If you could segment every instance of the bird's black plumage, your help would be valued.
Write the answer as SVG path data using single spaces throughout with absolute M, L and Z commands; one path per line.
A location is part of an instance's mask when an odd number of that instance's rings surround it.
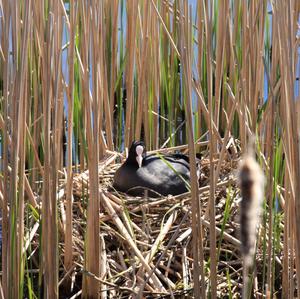
M 190 180 L 189 158 L 182 154 L 169 154 L 160 156 L 155 154 L 147 155 L 145 148 L 144 143 L 140 141 L 134 141 L 130 148 L 127 160 L 124 163 L 116 172 L 114 178 L 114 188 L 120 191 L 136 196 L 143 196 L 145 191 L 148 190 L 148 196 L 155 197 L 162 195 L 177 195 L 188 191 L 187 184 L 189 184 Z M 141 164 L 140 168 L 138 162 L 139 160 Z

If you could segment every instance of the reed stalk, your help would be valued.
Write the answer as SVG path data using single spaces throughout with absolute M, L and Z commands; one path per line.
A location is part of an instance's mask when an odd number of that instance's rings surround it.
M 186 98 L 185 102 L 186 108 L 186 114 L 189 129 L 188 134 L 189 153 L 191 172 L 191 178 L 192 208 L 192 222 L 193 244 L 194 272 L 193 271 L 194 287 L 194 296 L 197 298 L 206 298 L 204 272 L 204 259 L 202 243 L 201 244 L 202 236 L 201 209 L 199 202 L 199 188 L 197 176 L 195 148 L 193 131 L 192 110 L 191 94 L 192 90 L 192 84 L 190 75 L 191 73 L 192 51 L 192 42 L 191 37 L 192 31 L 190 18 L 191 16 L 187 3 L 182 1 L 181 6 L 180 17 L 185 16 L 185 19 L 181 21 L 180 34 L 181 32 L 181 45 L 180 45 L 183 68 L 183 72 L 185 85 L 185 94 Z M 201 284 L 199 283 L 201 278 Z

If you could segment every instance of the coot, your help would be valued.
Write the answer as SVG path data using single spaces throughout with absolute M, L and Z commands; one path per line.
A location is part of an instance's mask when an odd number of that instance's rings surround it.
M 177 154 L 157 155 L 155 154 L 147 155 L 144 143 L 140 141 L 134 141 L 130 148 L 127 160 L 124 163 L 115 173 L 113 187 L 118 190 L 135 196 L 143 196 L 146 190 L 148 190 L 148 195 L 151 197 L 165 196 L 169 194 L 173 195 L 177 195 L 188 191 L 188 185 L 190 182 L 189 158 L 182 154 Z

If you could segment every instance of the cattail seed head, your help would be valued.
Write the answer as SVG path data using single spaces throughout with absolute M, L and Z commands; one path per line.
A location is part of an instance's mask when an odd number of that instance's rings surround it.
M 241 249 L 244 260 L 244 266 L 251 267 L 256 244 L 256 231 L 260 221 L 261 209 L 264 193 L 264 182 L 265 182 L 263 173 L 259 165 L 255 160 L 252 155 L 247 155 L 241 162 L 239 168 L 239 179 L 242 198 L 240 206 L 240 225 Z

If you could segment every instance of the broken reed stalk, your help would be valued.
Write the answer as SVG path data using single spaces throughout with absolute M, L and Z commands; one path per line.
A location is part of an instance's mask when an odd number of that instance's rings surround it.
M 251 266 L 252 268 L 256 245 L 257 228 L 260 222 L 261 209 L 264 193 L 264 176 L 259 165 L 251 154 L 247 154 L 240 163 L 239 170 L 239 176 L 242 199 L 240 206 L 240 227 L 241 249 L 243 260 L 243 299 L 248 298 L 250 290 L 249 289 L 249 279 L 248 277 Z

